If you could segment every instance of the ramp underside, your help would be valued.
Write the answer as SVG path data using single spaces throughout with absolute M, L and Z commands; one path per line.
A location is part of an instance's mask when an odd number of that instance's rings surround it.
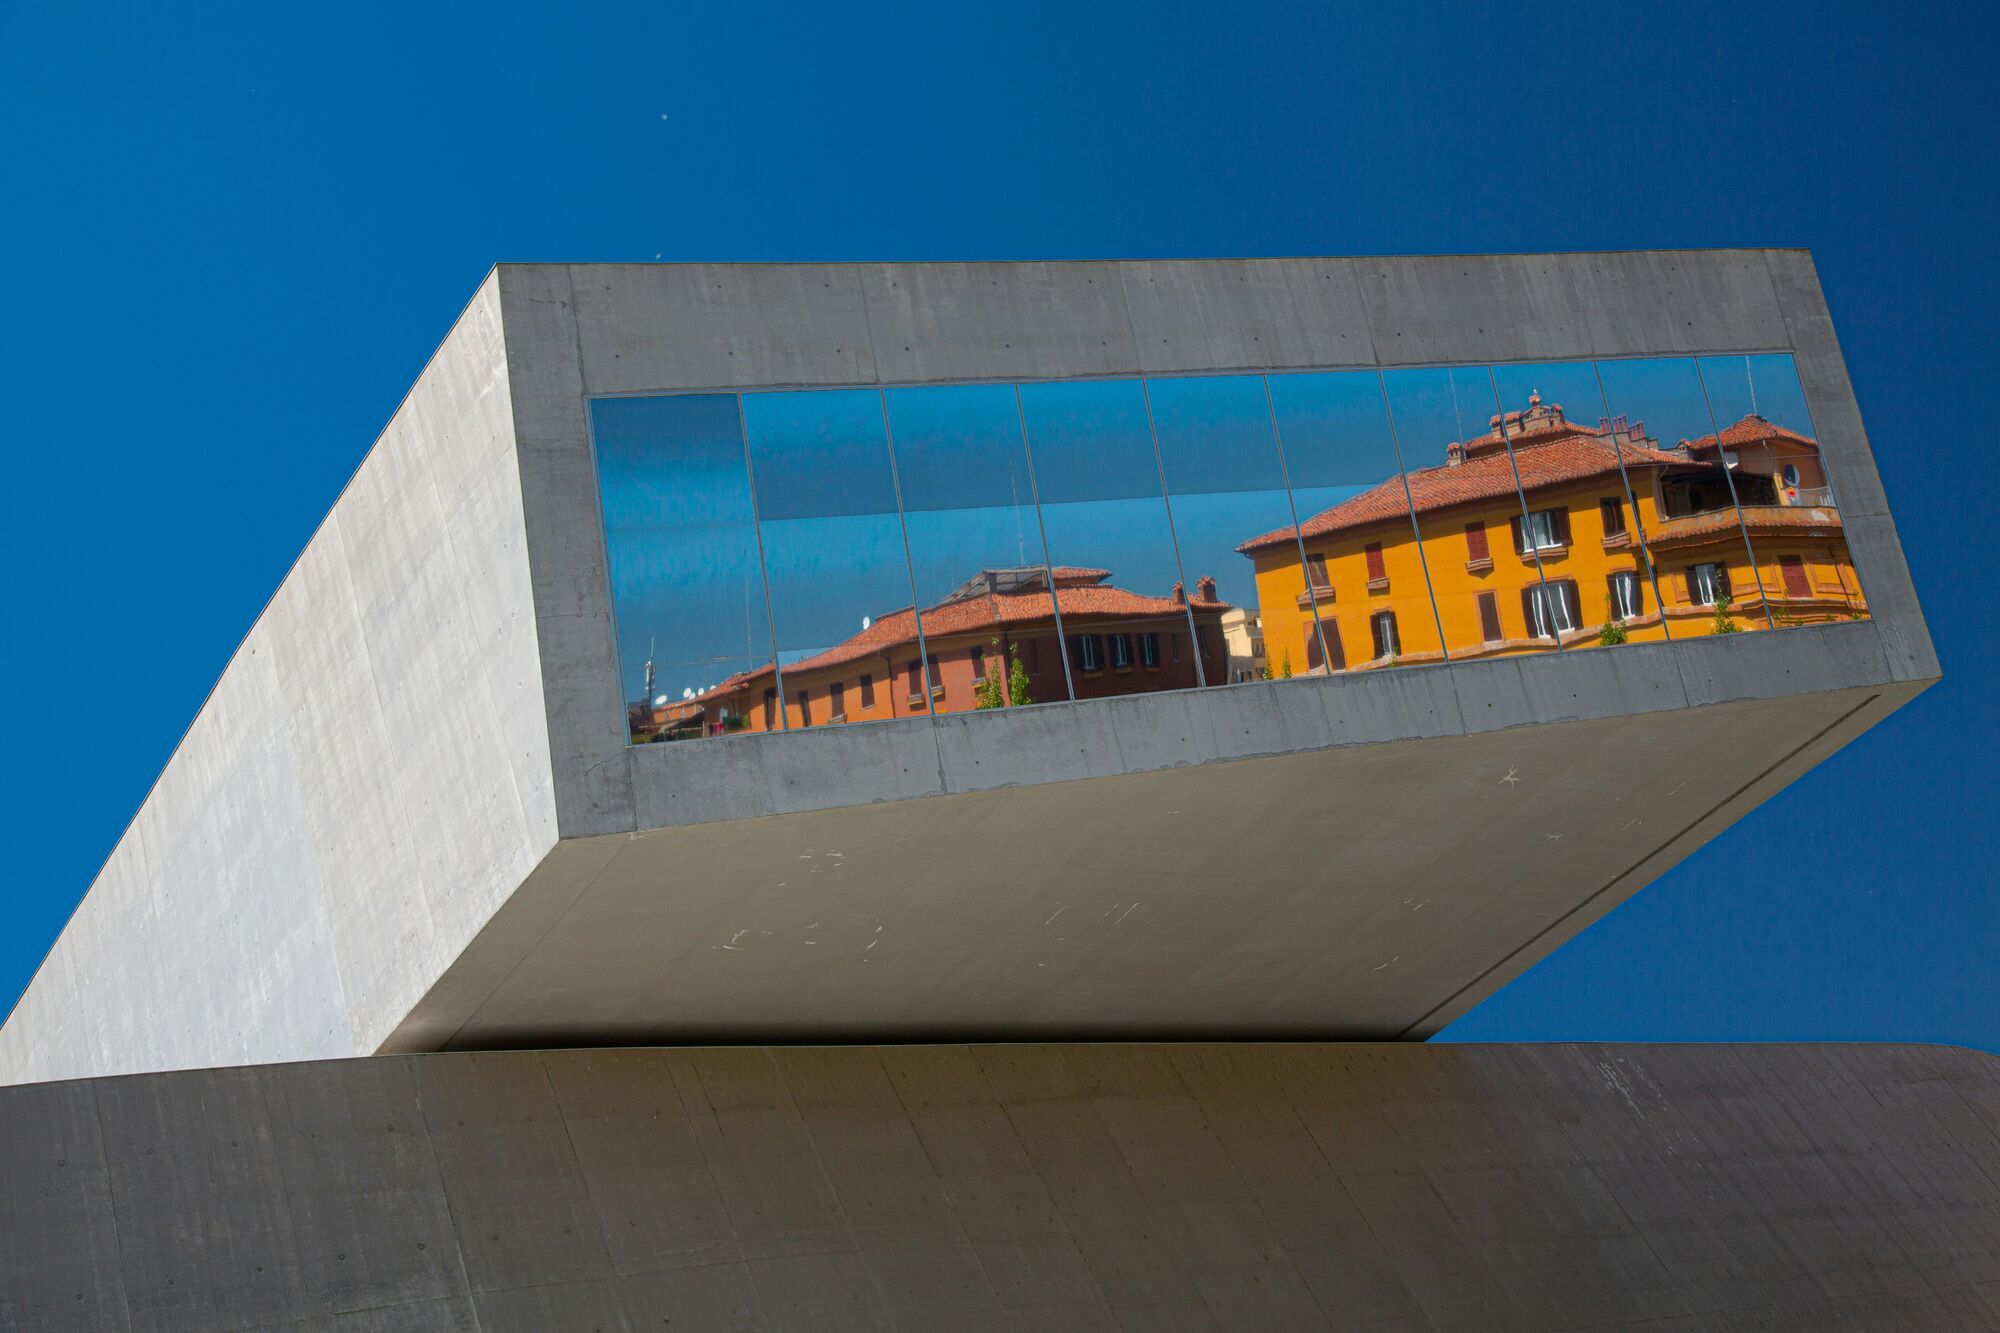
M 1428 1035 L 1462 1013 L 1898 704 L 1898 691 L 1851 690 L 1189 766 L 1146 773 L 765 817 L 565 842 L 544 862 L 400 1026 L 385 1049 L 418 1050 L 721 1041 L 1189 1038 L 1377 1039 Z M 1792 831 L 1759 841 L 1753 853 L 1778 873 L 1811 842 Z

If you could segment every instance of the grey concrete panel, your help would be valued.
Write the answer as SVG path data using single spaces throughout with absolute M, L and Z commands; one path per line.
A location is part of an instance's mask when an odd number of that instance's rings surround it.
M 1375 356 L 1357 274 L 1361 259 L 1269 259 L 1198 261 L 1128 261 L 1118 265 L 1134 343 L 1142 368 L 1150 374 L 1190 369 L 1302 367 L 1327 368 L 1374 366 Z
M 476 1294 L 610 1277 L 612 1268 L 600 1224 L 549 1077 L 538 1060 L 483 1055 L 463 1066 L 447 1067 L 410 1057 L 422 1110 L 460 1242 L 466 1275 Z
M 1140 369 L 1118 264 L 1069 263 L 870 264 L 860 269 L 879 378 L 886 383 L 989 379 L 1039 379 L 1131 374 Z
M 440 1302 L 469 1290 L 450 1210 L 408 1063 L 390 1058 L 356 1065 L 318 1063 L 260 1071 L 274 1151 L 280 1164 L 308 1305 L 337 1313 Z
M 21 1088 L 0 1133 L 0 1276 L 0 1326 L 21 1330 L 120 1326 L 127 1317 L 117 1230 L 92 1089 L 85 1083 L 59 1083 Z
M 939 795 L 945 790 L 938 770 L 938 750 L 928 718 L 908 721 L 840 727 L 816 727 L 790 732 L 734 737 L 712 746 L 668 744 L 632 747 L 631 758 L 639 828 L 658 828 L 769 814 L 786 814 Z M 841 774 L 839 783 L 828 784 L 828 774 Z
M 1633 644 L 1612 652 L 1580 648 L 1553 654 L 1508 658 L 1490 663 L 1455 664 L 1450 669 L 1467 732 L 1684 708 L 1689 701 L 1672 644 Z
M 309 1313 L 278 1143 L 271 1133 L 260 1074 L 247 1068 L 189 1072 L 175 1078 L 115 1078 L 93 1085 L 109 1174 L 130 1324 L 133 1329 L 202 1329 L 288 1323 Z M 204 1217 L 202 1226 L 186 1225 L 187 1218 Z
M 862 269 L 850 264 L 677 264 L 669 265 L 581 265 L 570 268 L 577 313 L 577 334 L 585 393 L 611 394 L 667 388 L 703 388 L 871 383 L 878 378 Z M 533 273 L 533 266 L 507 266 L 502 283 Z
M 2000 1123 L 2000 1060 L 1959 1049 L 1911 1047 L 1427 1046 L 1374 1043 L 625 1050 L 437 1055 L 177 1073 L 0 1089 L 0 1236 L 16 1255 L 1 1283 L 12 1327 L 371 1330 L 938 1327 L 1318 1327 L 1408 1329 L 1989 1327 L 2000 1181 L 1987 1167 Z M 441 1274 L 396 1263 L 418 1220 L 448 1254 L 493 1252 L 480 1230 L 504 1223 L 513 1242 L 504 1284 L 468 1295 L 437 1291 Z M 576 1273 L 565 1226 L 629 1231 L 616 1272 Z M 588 1187 L 551 1180 L 544 1140 L 576 1142 Z M 317 1281 L 359 1261 L 374 1286 Z M 380 1127 L 410 1112 L 413 1077 L 428 1116 Z M 442 1162 L 453 1207 L 437 1212 Z

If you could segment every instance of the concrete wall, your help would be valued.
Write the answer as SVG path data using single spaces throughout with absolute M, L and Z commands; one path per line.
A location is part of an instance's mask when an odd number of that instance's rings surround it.
M 1246 706 L 1218 690 L 1146 707 L 1080 706 L 1059 725 L 980 734 L 989 756 L 973 764 L 964 737 L 979 725 L 954 716 L 780 740 L 751 759 L 681 746 L 627 748 L 614 645 L 586 410 L 588 396 L 739 388 L 893 384 L 1783 351 L 1794 354 L 1874 619 L 1868 622 L 1716 642 L 1628 645 L 1607 665 L 1604 654 L 1433 667 L 1430 682 L 1326 681 L 1359 714 L 1386 708 L 1392 736 L 1430 735 L 1436 712 L 1467 731 L 1537 720 L 1508 707 L 1523 688 L 1539 700 L 1580 701 L 1590 717 L 1644 711 L 1665 691 L 1690 702 L 1778 697 L 1824 686 L 1828 656 L 1841 662 L 1839 686 L 1927 683 L 1939 673 L 1812 265 L 1804 251 L 1749 250 L 1516 256 L 977 264 L 501 265 L 499 275 L 528 501 L 527 520 L 562 835 L 576 838 L 712 819 L 701 791 L 754 789 L 774 813 L 976 789 L 1003 771 L 1015 782 L 1074 775 L 1073 730 L 1103 737 L 1086 762 L 1126 772 L 1233 757 L 1226 743 Z M 1278 752 L 1324 744 L 1312 730 L 1273 742 Z M 1163 729 L 1193 737 L 1185 746 L 1162 746 Z
M 1482 941 L 1471 984 L 1441 992 L 1412 1035 L 1447 1019 L 1761 799 L 1922 688 L 1938 671 L 1809 259 L 1793 251 L 1597 255 L 1028 264 L 501 266 L 482 288 L 242 647 L 0 1037 L 0 1082 L 357 1053 L 454 1032 L 454 964 L 559 918 L 602 866 L 588 839 L 1064 782 L 1120 779 L 1197 765 L 1859 690 L 1869 702 L 1828 732 L 1801 723 L 1782 770 L 1710 774 L 1725 803 L 1667 841 L 1633 846 L 1622 890 L 1578 878 L 1558 919 L 1508 920 Z M 1836 626 L 1011 710 L 671 746 L 626 747 L 587 413 L 589 395 L 756 386 L 864 384 L 1671 354 L 1788 351 L 1796 357 L 1874 618 Z M 1295 882 L 1313 866 L 1281 861 L 1243 871 L 1273 885 Z M 1101 821 L 1109 856 L 1141 826 L 1114 809 Z M 1437 873 L 1476 874 L 1471 859 Z
M 371 1053 L 555 841 L 553 797 L 496 280 L 480 289 L 248 635 L 0 1035 L 0 1082 Z
M 0 1089 L 0 1324 L 10 1329 L 591 1330 L 595 1333 L 687 1328 L 1319 1328 L 1407 1330 L 1990 1329 L 2000 1323 L 2000 1061 L 1958 1049 L 1880 1046 L 1723 1047 L 1234 1045 L 648 1049 L 437 1055 L 190 1072 Z

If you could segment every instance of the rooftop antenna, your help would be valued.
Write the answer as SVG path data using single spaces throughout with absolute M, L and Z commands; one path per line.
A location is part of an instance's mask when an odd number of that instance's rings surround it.
M 644 690 L 645 696 L 649 701 L 655 698 L 655 664 L 653 659 L 657 641 L 656 636 L 649 641 L 649 654 L 644 669 Z
M 1754 378 L 1750 356 L 1746 354 L 1745 359 L 1746 378 L 1749 389 L 1752 411 L 1752 415 L 1758 415 Z

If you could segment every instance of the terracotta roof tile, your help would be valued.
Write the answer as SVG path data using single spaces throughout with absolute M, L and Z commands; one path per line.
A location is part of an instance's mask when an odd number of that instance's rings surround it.
M 1458 464 L 1421 469 L 1407 474 L 1409 495 L 1406 501 L 1403 479 L 1394 477 L 1302 522 L 1300 531 L 1308 539 L 1408 516 L 1412 502 L 1419 514 L 1510 497 L 1514 491 L 1516 466 L 1524 493 L 1618 472 L 1620 454 L 1627 468 L 1682 466 L 1687 461 L 1675 455 L 1627 442 L 1615 446 L 1592 430 L 1572 425 L 1541 443 L 1516 444 L 1512 463 L 1504 450 L 1469 458 Z M 1278 546 L 1291 539 L 1291 528 L 1282 528 L 1249 540 L 1236 548 L 1245 555 Z
M 1817 449 L 1816 440 L 1775 424 L 1756 414 L 1749 414 L 1720 432 L 1720 444 L 1725 447 L 1739 447 L 1768 440 L 1797 444 L 1810 449 Z M 1713 453 L 1717 447 L 1717 436 L 1711 435 L 1683 442 L 1691 454 Z

